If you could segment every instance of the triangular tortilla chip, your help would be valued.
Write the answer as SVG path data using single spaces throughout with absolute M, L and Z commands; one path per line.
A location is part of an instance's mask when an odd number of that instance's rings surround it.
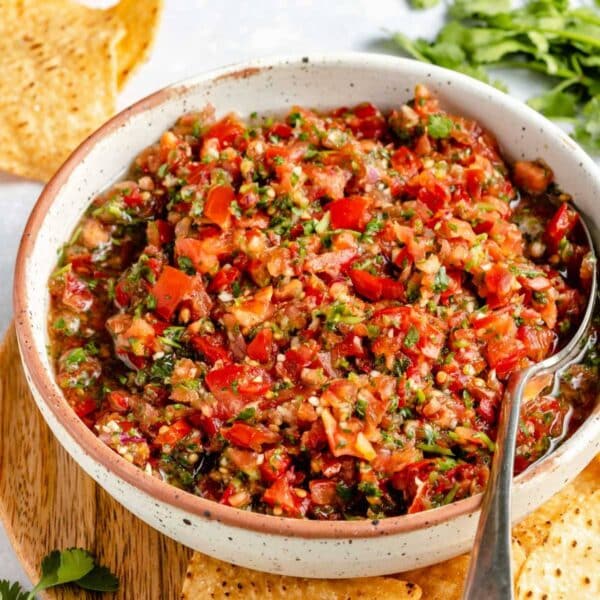
M 123 87 L 137 67 L 147 59 L 155 36 L 157 31 L 163 6 L 163 0 L 123 0 L 109 10 L 112 14 L 125 29 L 126 33 L 119 42 L 117 47 L 118 61 L 118 78 L 117 83 L 119 90 Z
M 124 0 L 112 8 L 104 10 L 90 8 L 69 0 L 0 0 L 0 170 L 38 180 L 48 180 L 74 149 L 91 133 L 115 113 L 117 89 L 147 55 L 155 33 L 163 0 Z
M 597 600 L 600 596 L 600 489 L 589 495 L 583 496 L 581 504 L 571 504 L 558 520 L 553 523 L 544 542 L 529 555 L 522 569 L 517 585 L 517 600 L 567 600 L 573 598 L 580 600 Z
M 125 31 L 110 20 L 107 11 L 95 11 L 65 0 L 46 0 L 42 2 L 8 0 L 0 3 L 0 66 L 0 169 L 30 178 L 45 180 L 49 178 L 77 145 L 114 112 L 117 89 L 116 82 L 117 61 L 116 46 Z

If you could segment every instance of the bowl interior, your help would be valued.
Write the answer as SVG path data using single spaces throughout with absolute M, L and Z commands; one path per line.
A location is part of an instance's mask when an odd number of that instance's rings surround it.
M 476 119 L 496 136 L 507 159 L 542 158 L 550 165 L 560 186 L 573 195 L 576 205 L 588 216 L 596 237 L 600 226 L 600 181 L 595 164 L 567 135 L 532 110 L 502 93 L 462 75 L 413 61 L 373 55 L 355 55 L 256 62 L 239 69 L 227 69 L 201 76 L 157 93 L 120 114 L 80 147 L 45 190 L 27 226 L 18 260 L 15 288 L 15 309 L 20 345 L 29 369 L 49 408 L 59 415 L 69 409 L 53 379 L 53 369 L 46 352 L 48 340 L 46 321 L 48 306 L 47 280 L 56 263 L 58 250 L 69 237 L 90 201 L 109 184 L 124 173 L 137 153 L 154 142 L 183 113 L 201 108 L 209 103 L 216 107 L 218 117 L 233 110 L 244 117 L 252 113 L 282 113 L 295 104 L 324 109 L 370 101 L 385 109 L 397 107 L 410 98 L 417 83 L 424 83 L 439 97 L 444 109 Z M 596 410 L 596 420 L 590 419 L 558 452 L 574 452 L 598 437 L 599 425 Z M 84 450 L 94 443 L 102 445 L 82 424 L 73 422 L 71 426 Z M 530 479 L 540 469 L 537 465 L 522 478 Z

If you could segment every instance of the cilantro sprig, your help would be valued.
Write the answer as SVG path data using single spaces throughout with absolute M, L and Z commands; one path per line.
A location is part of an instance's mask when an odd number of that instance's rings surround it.
M 395 34 L 392 39 L 399 48 L 418 60 L 435 64 L 458 71 L 505 89 L 505 85 L 500 81 L 491 81 L 489 68 L 523 69 L 546 75 L 548 79 L 548 89 L 543 93 L 528 100 L 529 105 L 549 118 L 571 124 L 574 138 L 592 153 L 600 153 L 600 13 L 596 8 L 572 8 L 570 0 L 527 0 L 523 6 L 515 7 L 511 0 L 454 0 L 448 11 L 448 21 L 433 41 L 418 39 L 414 40 L 400 33 Z M 426 7 L 427 2 L 413 2 L 414 6 Z
M 118 590 L 119 584 L 118 578 L 106 567 L 97 565 L 92 554 L 86 550 L 79 548 L 70 548 L 62 551 L 55 550 L 51 552 L 42 560 L 41 567 L 42 575 L 40 580 L 30 592 L 25 591 L 19 583 L 12 583 L 6 580 L 0 580 L 0 600 L 33 600 L 38 592 L 57 586 L 72 583 L 85 590 L 104 592 L 114 592 Z

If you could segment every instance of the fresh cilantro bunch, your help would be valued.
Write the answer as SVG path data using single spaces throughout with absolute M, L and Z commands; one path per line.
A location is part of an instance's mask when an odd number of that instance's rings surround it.
M 433 7 L 439 4 L 439 0 L 410 0 L 410 3 L 413 8 L 419 9 L 423 9 Z
M 19 583 L 11 583 L 6 580 L 0 580 L 0 600 L 33 600 L 38 592 L 55 586 L 72 583 L 86 590 L 105 592 L 113 592 L 117 590 L 119 585 L 117 577 L 107 568 L 96 564 L 93 556 L 86 550 L 79 548 L 71 548 L 61 551 L 56 550 L 47 555 L 42 561 L 41 565 L 42 577 L 36 586 L 29 592 L 24 591 Z
M 592 8 L 572 8 L 569 0 L 528 0 L 523 7 L 513 8 L 511 0 L 455 0 L 449 9 L 449 20 L 433 42 L 421 39 L 412 40 L 400 33 L 393 35 L 393 42 L 414 58 L 458 71 L 505 89 L 501 82 L 490 80 L 488 67 L 526 69 L 549 76 L 550 87 L 546 92 L 529 100 L 530 106 L 550 118 L 572 123 L 574 138 L 591 152 L 600 153 L 600 12 Z

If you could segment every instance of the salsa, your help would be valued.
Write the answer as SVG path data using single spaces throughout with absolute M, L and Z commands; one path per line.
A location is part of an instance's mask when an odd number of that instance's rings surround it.
M 67 245 L 49 282 L 51 350 L 58 383 L 76 414 L 107 446 L 147 473 L 194 494 L 230 506 L 274 515 L 327 520 L 388 517 L 441 506 L 482 491 L 488 478 L 500 403 L 510 373 L 549 356 L 576 331 L 592 277 L 592 259 L 568 196 L 555 187 L 551 170 L 541 161 L 504 162 L 493 136 L 472 120 L 444 112 L 425 86 L 417 86 L 413 100 L 386 114 L 370 103 L 324 112 L 294 106 L 284 118 L 251 116 L 245 122 L 232 113 L 216 121 L 212 109 L 186 115 L 136 158 L 127 177 L 94 199 Z M 515 468 L 520 472 L 576 428 L 594 405 L 598 391 L 598 358 L 594 343 L 583 362 L 564 371 L 558 395 L 551 395 L 551 382 L 540 379 L 529 386 L 522 412 Z

